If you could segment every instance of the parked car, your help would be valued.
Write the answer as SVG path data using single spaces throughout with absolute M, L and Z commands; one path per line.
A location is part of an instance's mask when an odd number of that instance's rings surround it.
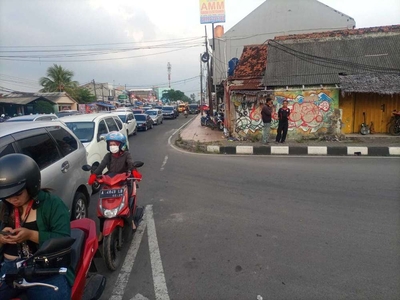
M 6 120 L 6 122 L 15 122 L 34 121 L 51 121 L 59 118 L 54 114 L 36 114 L 34 115 L 26 115 L 13 117 Z
M 25 122 L 11 123 L 5 122 L 0 125 L 0 157 L 13 153 L 21 153 L 30 156 L 38 165 L 41 171 L 41 188 L 49 188 L 64 201 L 71 213 L 71 220 L 84 218 L 88 217 L 88 209 L 92 188 L 87 184 L 88 174 L 80 168 L 87 163 L 86 152 L 84 147 L 80 140 L 61 122 L 55 121 L 53 122 Z
M 189 104 L 189 113 L 192 114 L 198 114 L 200 111 L 200 106 L 197 104 Z
M 137 126 L 138 130 L 142 130 L 146 131 L 153 128 L 153 121 L 149 115 L 147 114 L 136 114 L 135 117 L 137 122 Z
M 166 119 L 175 119 L 177 117 L 176 114 L 175 110 L 173 106 L 163 106 L 162 113 L 163 111 L 163 117 Z
M 157 125 L 162 124 L 163 122 L 163 114 L 162 110 L 156 109 L 150 109 L 152 110 L 147 110 L 146 113 L 147 114 L 152 118 L 154 124 Z
M 118 115 L 121 120 L 124 124 L 127 130 L 127 135 L 136 135 L 137 131 L 137 123 L 135 118 L 134 115 L 131 110 L 127 111 L 117 110 L 113 112 Z
M 95 113 L 93 114 L 88 114 L 76 115 L 65 117 L 62 120 L 68 127 L 79 139 L 85 147 L 87 154 L 87 163 L 91 165 L 95 163 L 100 163 L 106 154 L 107 152 L 106 142 L 101 137 L 106 135 L 113 130 L 124 134 L 128 138 L 127 131 L 118 115 L 114 113 Z M 92 187 L 94 193 L 99 191 L 100 187 L 96 182 Z M 129 147 L 129 143 L 127 143 L 128 149 Z
M 139 114 L 143 114 L 146 112 L 142 109 L 133 109 L 132 111 L 134 115 Z

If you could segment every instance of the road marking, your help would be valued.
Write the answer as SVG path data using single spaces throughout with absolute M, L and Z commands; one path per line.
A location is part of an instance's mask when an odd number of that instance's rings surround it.
M 133 238 L 130 246 L 124 261 L 117 279 L 110 299 L 113 300 L 122 300 L 126 287 L 128 283 L 129 279 L 140 244 L 147 224 L 147 213 L 148 207 L 146 206 L 145 208 L 143 220 L 140 224 Z
M 148 298 L 140 294 L 136 294 L 135 297 L 131 298 L 131 300 L 149 300 Z
M 163 171 L 168 159 L 168 156 L 165 156 L 162 166 L 161 165 L 160 171 Z
M 153 209 L 152 205 L 147 206 L 146 214 L 148 214 L 146 222 L 147 222 L 147 229 L 149 245 L 151 263 L 153 278 L 156 300 L 170 300 L 167 288 L 159 249 L 156 232 L 155 224 L 153 214 Z

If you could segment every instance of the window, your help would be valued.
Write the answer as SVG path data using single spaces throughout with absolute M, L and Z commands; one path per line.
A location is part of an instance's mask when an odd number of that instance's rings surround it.
M 52 128 L 53 130 L 50 129 L 50 133 L 54 138 L 59 146 L 63 156 L 65 156 L 76 150 L 78 148 L 78 144 L 75 138 L 64 129 L 60 127 L 54 127 L 54 129 Z
M 10 144 L 0 147 L 0 157 L 4 156 L 8 154 L 15 153 L 14 149 L 12 145 L 13 144 Z
M 115 122 L 116 122 L 118 127 L 119 127 L 119 130 L 118 131 L 122 129 L 123 127 L 123 125 L 119 117 L 115 117 L 117 118 L 114 118 Z
M 93 139 L 94 131 L 94 123 L 92 122 L 67 122 L 66 124 L 69 129 L 75 134 L 82 143 L 89 142 Z
M 105 134 L 109 133 L 108 132 L 107 128 L 103 119 L 99 124 L 98 129 L 98 137 L 99 139 L 100 135 Z
M 35 160 L 41 170 L 52 164 L 57 161 L 61 158 L 56 145 L 48 134 L 41 134 L 22 139 L 17 141 L 22 153 L 29 156 Z
M 120 129 L 119 130 L 113 118 L 106 118 L 105 120 L 108 128 L 110 132 L 113 131 L 119 131 Z

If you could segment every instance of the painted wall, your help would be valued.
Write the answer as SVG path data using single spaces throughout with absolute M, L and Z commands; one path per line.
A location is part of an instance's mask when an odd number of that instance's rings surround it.
M 298 136 L 328 134 L 336 134 L 340 123 L 339 96 L 339 91 L 336 89 L 327 89 L 310 90 L 304 91 L 300 90 L 288 91 L 276 91 L 271 95 L 274 100 L 275 109 L 271 126 L 275 131 L 278 126 L 278 121 L 277 112 L 282 105 L 284 100 L 288 100 L 288 106 L 291 110 L 288 135 L 289 138 L 295 138 Z M 260 103 L 265 101 L 266 96 L 236 94 L 231 96 L 231 100 L 234 105 L 235 111 L 234 133 L 239 136 L 250 136 L 259 134 L 262 130 L 263 125 L 261 116 Z

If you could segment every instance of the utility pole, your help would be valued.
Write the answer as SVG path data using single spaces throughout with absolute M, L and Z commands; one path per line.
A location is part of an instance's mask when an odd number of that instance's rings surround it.
M 96 88 L 95 80 L 93 79 L 94 94 L 95 96 L 96 101 L 97 101 L 97 97 Z
M 202 108 L 202 107 L 203 103 L 203 70 L 202 61 L 201 59 L 202 55 L 200 52 L 200 61 L 199 59 L 200 63 L 200 107 Z M 203 115 L 203 108 L 202 110 L 201 108 L 201 115 Z
M 211 88 L 212 88 L 211 78 L 209 62 L 208 42 L 207 35 L 207 28 L 205 24 L 205 38 L 206 52 L 208 57 L 207 64 L 207 84 L 209 101 L 209 105 L 210 115 L 213 116 L 213 105 L 212 96 L 212 92 Z
M 171 65 L 169 61 L 167 64 L 168 77 L 169 87 L 170 89 L 171 87 L 171 83 L 170 85 L 171 79 Z
M 215 32 L 214 23 L 212 23 L 212 55 L 212 72 L 213 80 L 214 82 L 215 70 L 215 50 Z M 218 113 L 219 104 L 217 94 L 217 89 L 215 84 L 214 87 L 215 94 L 216 106 L 216 110 Z

